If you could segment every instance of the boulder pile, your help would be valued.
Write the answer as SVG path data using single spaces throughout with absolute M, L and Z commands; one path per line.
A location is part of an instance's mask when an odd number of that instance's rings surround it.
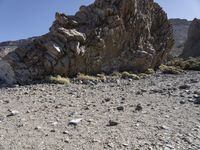
M 157 68 L 165 57 L 170 52 L 173 42 L 172 28 L 169 22 L 166 14 L 159 5 L 152 0 L 95 0 L 95 2 L 88 6 L 81 6 L 79 11 L 74 16 L 67 16 L 62 13 L 56 13 L 55 20 L 48 33 L 47 34 L 37 38 L 32 42 L 24 46 L 18 48 L 1 59 L 1 61 L 0 70 L 4 69 L 4 73 L 0 75 L 0 79 L 10 84 L 16 82 L 21 83 L 29 81 L 33 79 L 40 79 L 49 74 L 59 74 L 65 76 L 73 76 L 80 72 L 87 74 L 110 73 L 114 71 L 123 71 L 142 72 L 150 68 Z M 7 75 L 10 71 L 12 75 Z M 5 70 L 4 66 L 8 66 Z

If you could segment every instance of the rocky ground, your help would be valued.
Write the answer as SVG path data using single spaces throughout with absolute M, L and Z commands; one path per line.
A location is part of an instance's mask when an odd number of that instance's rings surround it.
M 77 82 L 72 83 L 68 86 L 52 84 L 38 84 L 22 86 L 17 86 L 10 88 L 0 88 L 0 150 L 96 150 L 102 150 L 106 149 L 119 150 L 200 150 L 200 104 L 200 72 L 187 72 L 186 74 L 178 75 L 165 75 L 158 73 L 147 78 L 136 81 L 128 79 L 116 79 L 103 83 L 96 84 L 92 82 L 85 83 Z

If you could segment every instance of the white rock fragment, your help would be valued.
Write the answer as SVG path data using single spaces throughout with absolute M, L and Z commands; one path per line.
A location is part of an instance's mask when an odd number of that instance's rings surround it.
M 69 122 L 69 125 L 78 125 L 78 123 L 83 119 L 79 118 L 78 119 L 74 119 Z
M 15 110 L 9 110 L 10 112 L 11 113 L 7 115 L 7 117 L 14 116 L 18 115 L 19 113 L 19 111 Z

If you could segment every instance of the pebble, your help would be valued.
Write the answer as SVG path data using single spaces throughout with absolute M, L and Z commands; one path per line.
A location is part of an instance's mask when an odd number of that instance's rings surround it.
M 56 130 L 55 129 L 51 129 L 50 132 L 56 132 Z
M 108 147 L 113 148 L 114 148 L 114 144 L 112 143 L 107 143 Z
M 117 126 L 119 123 L 115 121 L 111 120 L 109 120 L 109 122 L 107 126 Z
M 64 134 L 68 134 L 69 133 L 66 129 L 63 133 Z
M 170 128 L 164 125 L 160 126 L 157 128 L 164 130 L 169 130 Z
M 142 104 L 138 104 L 135 109 L 135 111 L 142 111 L 143 109 L 141 105 Z
M 112 99 L 109 98 L 105 98 L 105 102 L 108 102 Z
M 69 122 L 69 125 L 78 125 L 78 123 L 83 119 L 79 118 L 78 119 L 74 119 Z
M 190 89 L 190 85 L 184 84 L 186 85 L 183 85 L 179 86 L 179 89 L 183 90 Z
M 192 102 L 192 104 L 195 100 L 191 98 L 187 100 L 189 101 L 187 102 Z
M 7 115 L 7 117 L 14 116 L 18 115 L 19 113 L 19 111 L 15 110 L 9 110 L 10 112 L 11 113 Z
M 70 139 L 69 138 L 65 138 L 64 141 L 66 143 L 70 143 Z
M 36 128 L 35 126 L 35 130 L 39 130 L 43 128 L 41 126 L 37 126 Z
M 122 106 L 118 106 L 117 109 L 119 111 L 124 111 L 125 108 Z
M 181 104 L 185 104 L 187 102 L 185 100 L 181 100 L 180 103 Z

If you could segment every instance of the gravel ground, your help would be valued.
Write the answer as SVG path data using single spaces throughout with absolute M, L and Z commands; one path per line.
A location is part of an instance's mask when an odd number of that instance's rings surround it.
M 200 103 L 200 76 L 200 72 L 187 72 L 186 74 L 178 75 L 165 75 L 158 73 L 149 77 L 137 81 L 133 81 L 129 79 L 117 79 L 110 82 L 95 84 L 91 82 L 84 84 L 74 82 L 68 86 L 52 84 L 36 84 L 21 86 L 16 86 L 12 88 L 0 88 L 0 150 L 102 150 L 106 149 L 119 150 L 200 150 Z

